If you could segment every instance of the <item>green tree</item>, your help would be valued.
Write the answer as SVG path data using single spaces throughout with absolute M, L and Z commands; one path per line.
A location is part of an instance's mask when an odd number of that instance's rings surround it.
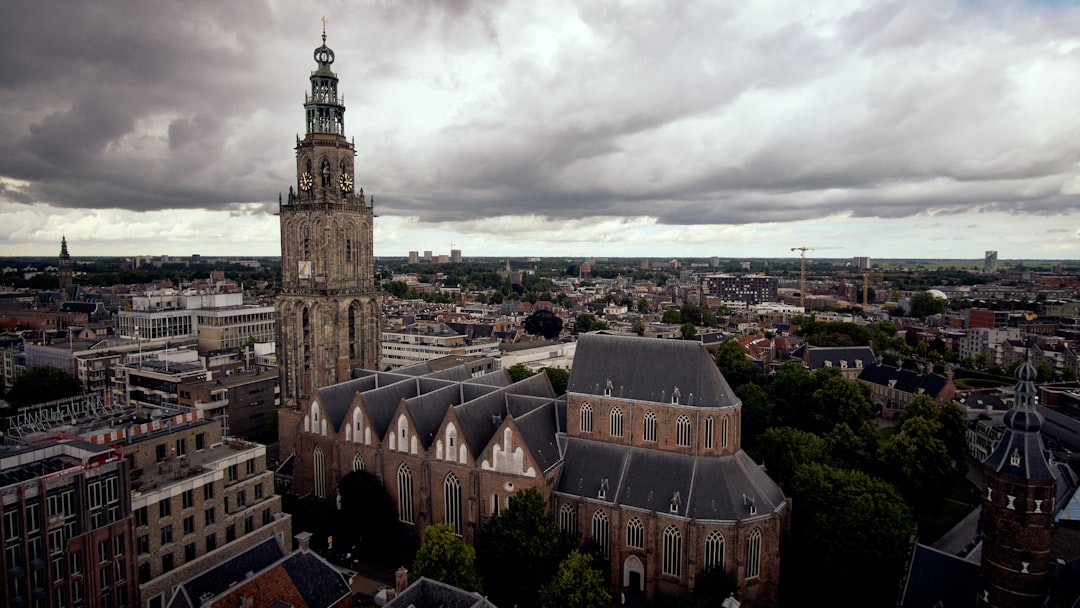
M 894 483 L 904 496 L 916 506 L 934 505 L 939 503 L 947 486 L 955 479 L 956 471 L 947 447 L 940 437 L 942 426 L 940 422 L 917 416 L 909 418 L 900 424 L 898 432 L 885 443 L 880 450 L 881 470 L 886 479 Z
M 765 389 L 760 385 L 753 383 L 745 383 L 735 388 L 735 393 L 742 402 L 742 422 L 741 429 L 743 446 L 749 453 L 754 454 L 758 437 L 772 424 L 773 410 L 773 403 Z
M 937 297 L 928 291 L 921 291 L 911 296 L 911 316 L 918 318 L 922 318 L 946 312 L 946 300 Z
M 872 420 L 874 416 L 874 408 L 864 385 L 856 381 L 845 379 L 841 374 L 827 378 L 811 396 L 811 412 L 809 416 L 807 430 L 820 434 L 826 433 L 838 424 L 844 423 L 850 428 L 860 428 L 864 422 Z M 815 374 L 815 380 L 818 381 L 824 369 Z
M 505 369 L 513 382 L 517 382 L 535 375 L 536 372 L 534 372 L 522 364 L 518 363 Z
M 696 339 L 697 335 L 697 329 L 693 323 L 685 323 L 681 326 L 680 331 L 683 340 L 692 340 Z
M 595 315 L 587 313 L 578 314 L 575 320 L 577 332 L 582 333 L 586 333 L 595 329 L 594 325 L 599 325 Z
M 595 565 L 592 556 L 575 549 L 559 564 L 555 576 L 540 589 L 539 598 L 541 608 L 606 608 L 611 605 L 612 599 L 602 573 Z
M 542 368 L 549 380 L 556 395 L 562 395 L 566 393 L 569 379 L 569 372 L 562 369 L 551 367 Z
M 675 309 L 669 309 L 664 312 L 661 319 L 661 322 L 667 324 L 681 324 L 682 322 L 680 311 Z
M 644 336 L 645 330 L 645 324 L 642 319 L 635 319 L 632 324 L 631 328 L 633 332 L 639 336 Z
M 894 604 L 898 582 L 904 570 L 910 540 L 915 531 L 914 516 L 900 494 L 890 484 L 861 472 L 839 469 L 820 463 L 810 463 L 799 466 L 785 487 L 785 491 L 800 508 L 794 510 L 792 525 L 795 563 L 790 571 L 795 577 L 793 597 L 809 594 L 820 588 L 821 581 L 845 581 L 845 597 L 859 599 L 852 606 L 882 606 Z
M 337 511 L 334 534 L 338 542 L 336 546 L 343 547 L 354 554 L 388 565 L 398 563 L 399 554 L 386 548 L 398 546 L 398 521 L 395 503 L 378 477 L 368 471 L 356 471 L 345 474 L 338 483 L 338 491 L 341 497 L 341 508 Z
M 774 405 L 774 424 L 804 428 L 809 408 L 806 407 L 809 396 L 816 390 L 814 378 L 802 364 L 794 362 L 789 362 L 781 365 L 777 370 L 768 386 Z
M 540 309 L 530 314 L 524 321 L 523 326 L 527 333 L 533 335 L 539 335 L 549 340 L 558 337 L 562 330 L 563 326 L 563 320 L 553 312 L 547 309 Z
M 684 303 L 680 310 L 680 321 L 683 323 L 690 323 L 696 325 L 702 325 L 702 311 L 699 306 L 691 303 Z
M 554 516 L 547 512 L 545 500 L 535 488 L 518 491 L 511 499 L 510 506 L 493 519 L 482 529 L 477 543 L 478 569 L 493 603 L 502 606 L 520 605 L 524 608 L 534 608 L 539 606 L 538 596 L 540 587 L 552 579 L 559 564 L 574 547 L 574 541 L 556 527 Z
M 637 303 L 637 308 L 638 312 L 645 313 L 650 312 L 650 307 L 648 299 L 642 296 Z
M 758 365 L 747 359 L 744 348 L 735 338 L 728 338 L 722 342 L 717 350 L 715 357 L 716 363 L 725 379 L 731 387 L 736 388 L 748 383 L 759 383 L 763 381 L 763 375 Z
M 719 327 L 719 322 L 715 313 L 708 308 L 701 308 L 701 324 L 707 327 L 714 328 Z
M 423 577 L 435 580 L 469 591 L 481 592 L 481 581 L 475 566 L 476 559 L 475 550 L 456 534 L 451 526 L 446 524 L 432 524 L 424 529 L 422 543 L 414 558 L 409 576 L 411 582 Z
M 822 462 L 825 456 L 825 441 L 815 434 L 789 427 L 775 427 L 767 429 L 758 439 L 757 444 L 758 455 L 769 474 L 777 483 L 784 484 L 800 465 L 810 462 Z
M 837 468 L 862 471 L 868 473 L 872 472 L 876 466 L 878 446 L 877 426 L 872 422 L 864 422 L 855 432 L 845 423 L 837 424 L 832 430 L 823 437 L 826 463 Z
M 82 392 L 81 384 L 77 378 L 58 368 L 43 365 L 30 367 L 16 376 L 12 386 L 7 392 L 5 398 L 11 405 L 17 409 L 31 405 L 76 396 Z

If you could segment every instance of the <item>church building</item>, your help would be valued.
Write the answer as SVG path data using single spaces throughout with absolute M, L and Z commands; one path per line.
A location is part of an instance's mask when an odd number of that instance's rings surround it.
M 338 77 L 331 69 L 335 53 L 326 46 L 325 28 L 322 45 L 313 52 L 317 68 L 310 76 L 310 90 L 305 96 L 305 135 L 295 143 L 296 181 L 285 200 L 279 199 L 281 242 L 282 291 L 275 300 L 275 308 L 282 408 L 279 422 L 283 427 L 298 421 L 298 407 L 310 400 L 316 389 L 349 380 L 354 368 L 374 369 L 378 365 L 381 300 L 374 284 L 373 247 L 373 197 L 365 197 L 363 188 L 355 189 L 355 144 L 345 138 L 344 101 L 338 90 Z

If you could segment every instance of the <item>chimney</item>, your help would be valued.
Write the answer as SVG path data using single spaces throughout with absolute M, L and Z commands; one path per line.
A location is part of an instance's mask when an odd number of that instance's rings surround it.
M 396 593 L 400 593 L 404 591 L 408 585 L 408 570 L 402 566 L 395 571 L 395 589 Z
M 253 608 L 254 600 L 254 595 L 240 595 L 240 608 Z
M 306 553 L 310 551 L 310 540 L 313 536 L 312 533 L 304 531 L 295 535 L 294 539 L 299 550 Z

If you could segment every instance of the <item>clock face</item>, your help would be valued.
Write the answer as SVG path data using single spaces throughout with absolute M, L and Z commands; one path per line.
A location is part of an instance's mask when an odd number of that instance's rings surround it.
M 300 176 L 299 181 L 299 185 L 302 191 L 308 191 L 312 189 L 313 183 L 313 179 L 311 173 L 305 172 Z
M 346 174 L 342 174 L 339 180 L 340 188 L 343 193 L 350 193 L 353 189 L 353 182 L 352 177 Z
M 301 279 L 310 279 L 312 272 L 312 265 L 311 261 L 298 261 L 298 277 Z

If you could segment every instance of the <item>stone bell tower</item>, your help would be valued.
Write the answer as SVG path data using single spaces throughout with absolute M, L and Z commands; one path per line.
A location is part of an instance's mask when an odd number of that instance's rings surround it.
M 287 200 L 279 200 L 281 243 L 282 290 L 275 300 L 280 387 L 283 416 L 299 408 L 315 389 L 350 379 L 352 368 L 374 369 L 378 365 L 381 301 L 374 284 L 373 247 L 373 197 L 366 199 L 362 188 L 354 189 L 355 147 L 344 135 L 344 98 L 339 92 L 337 75 L 331 70 L 335 53 L 326 46 L 325 23 L 320 46 L 313 52 L 317 67 L 310 75 L 310 90 L 305 95 L 305 136 L 296 142 L 296 183 L 290 187 Z M 283 418 L 281 428 L 290 426 Z

